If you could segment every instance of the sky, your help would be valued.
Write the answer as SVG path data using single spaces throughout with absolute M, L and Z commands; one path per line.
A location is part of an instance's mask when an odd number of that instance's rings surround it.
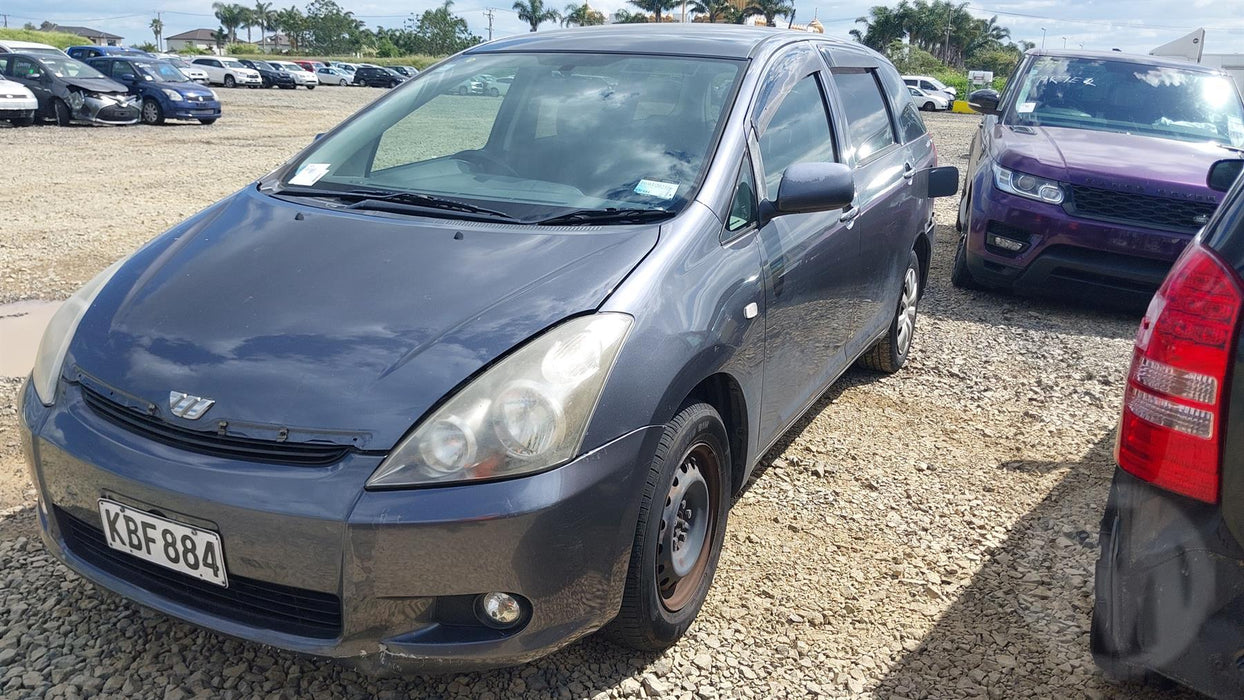
M 985 18 L 997 15 L 998 23 L 1011 29 L 1013 39 L 1024 39 L 1051 48 L 1119 49 L 1142 54 L 1201 26 L 1207 30 L 1205 53 L 1244 53 L 1244 14 L 1239 0 L 997 0 L 972 1 L 966 8 L 976 16 Z M 20 27 L 29 22 L 38 25 L 45 20 L 67 25 L 86 26 L 125 37 L 125 43 L 135 44 L 153 40 L 148 24 L 157 11 L 162 11 L 166 37 L 198 27 L 215 28 L 218 24 L 212 15 L 211 0 L 82 0 L 0 0 L 0 15 L 7 15 L 8 27 Z M 878 2 L 829 2 L 825 0 L 795 0 L 796 21 L 805 23 L 815 16 L 824 24 L 828 35 L 846 38 L 856 19 Z M 529 28 L 517 18 L 510 5 L 501 0 L 456 0 L 453 11 L 465 18 L 475 34 L 488 38 L 487 8 L 494 8 L 493 38 L 526 32 Z M 400 27 L 404 19 L 437 5 L 440 0 L 337 0 L 343 8 L 352 11 L 369 26 Z M 594 8 L 609 13 L 628 5 L 626 0 L 589 0 Z M 305 6 L 305 0 L 274 0 L 275 7 Z M 545 0 L 558 9 L 571 0 Z

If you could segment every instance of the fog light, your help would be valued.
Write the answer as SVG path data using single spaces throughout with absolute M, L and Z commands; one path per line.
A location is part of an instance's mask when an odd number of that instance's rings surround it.
M 990 233 L 987 237 L 987 243 L 992 246 L 998 247 L 1013 252 L 1019 252 L 1025 247 L 1025 243 L 1020 241 L 1000 236 L 996 234 Z
M 489 626 L 500 629 L 510 628 L 519 623 L 523 617 L 523 607 L 517 598 L 507 593 L 501 592 L 490 592 L 480 596 L 477 603 L 477 615 L 481 622 Z

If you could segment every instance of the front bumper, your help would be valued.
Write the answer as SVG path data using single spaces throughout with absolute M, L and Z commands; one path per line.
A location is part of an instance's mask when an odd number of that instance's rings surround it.
M 88 97 L 83 99 L 81 106 L 74 108 L 71 115 L 73 119 L 97 124 L 116 125 L 125 125 L 137 123 L 140 116 L 140 110 L 138 101 L 132 98 L 122 101 L 109 98 L 98 98 Z
M 167 118 L 187 120 L 214 119 L 219 119 L 221 115 L 221 106 L 219 101 L 211 100 L 202 102 L 180 101 L 171 103 L 171 108 L 164 114 Z
M 140 604 L 221 633 L 290 650 L 348 661 L 371 673 L 449 671 L 511 665 L 534 659 L 597 629 L 614 617 L 620 606 L 645 466 L 659 439 L 660 428 L 638 429 L 564 466 L 534 476 L 473 485 L 376 492 L 362 489 L 381 457 L 354 453 L 329 467 L 300 467 L 242 462 L 184 451 L 119 428 L 85 404 L 76 385 L 63 383 L 57 405 L 46 409 L 28 388 L 21 399 L 22 439 L 37 491 L 43 540 L 51 553 L 83 576 Z M 339 600 L 339 629 L 312 634 L 221 603 L 168 594 L 139 574 L 130 575 L 80 543 L 82 526 L 100 529 L 97 501 L 102 496 L 219 533 L 233 596 L 244 596 L 249 585 L 319 602 Z M 475 622 L 469 612 L 476 595 L 491 591 L 515 592 L 531 603 L 529 620 L 515 631 L 499 632 Z
M 1061 207 L 998 191 L 987 172 L 974 186 L 967 235 L 967 264 L 974 278 L 987 285 L 1034 293 L 1079 298 L 1090 298 L 1109 303 L 1145 304 L 1160 285 L 1173 263 L 1195 234 L 1172 232 L 1072 217 Z M 1022 251 L 1008 252 L 986 243 L 991 234 L 1025 242 Z
M 6 107 L 0 107 L 0 121 L 13 120 L 20 120 L 33 118 L 35 114 L 36 108 L 32 107 L 27 109 L 10 108 Z
M 1112 648 L 1123 663 L 1159 673 L 1210 696 L 1235 699 L 1244 695 L 1244 551 L 1225 525 L 1219 507 L 1172 494 L 1117 469 L 1102 526 L 1101 553 L 1096 570 L 1095 635 L 1094 654 Z

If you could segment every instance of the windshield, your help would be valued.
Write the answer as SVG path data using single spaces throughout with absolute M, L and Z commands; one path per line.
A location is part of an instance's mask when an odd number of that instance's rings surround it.
M 65 57 L 61 58 L 50 56 L 40 56 L 41 64 L 51 73 L 57 77 L 64 78 L 82 78 L 86 79 L 99 78 L 105 78 L 105 75 L 92 67 L 79 61 Z
M 221 63 L 225 66 L 233 68 L 245 68 L 245 66 L 236 60 L 226 59 L 222 59 Z
M 256 69 L 265 70 L 275 70 L 272 65 L 263 61 L 257 60 L 252 60 L 253 67 Z
M 156 81 L 163 82 L 185 82 L 189 79 L 175 66 L 166 62 L 151 62 L 147 63 L 136 64 L 144 76 Z
M 680 209 L 694 195 L 743 63 L 729 60 L 680 57 L 565 54 L 488 54 L 464 56 L 427 71 L 336 134 L 317 143 L 286 176 L 285 184 L 332 190 L 364 188 L 445 196 L 474 202 L 522 220 L 537 220 L 572 209 Z M 481 76 L 513 78 L 507 90 L 470 91 L 469 79 Z
M 1034 60 L 1018 89 L 1014 103 L 1007 117 L 1007 124 L 1055 126 L 1137 134 L 1189 141 L 1210 141 L 1240 147 L 1244 146 L 1244 109 L 1239 94 L 1229 78 L 1210 73 L 1112 60 L 1042 56 Z

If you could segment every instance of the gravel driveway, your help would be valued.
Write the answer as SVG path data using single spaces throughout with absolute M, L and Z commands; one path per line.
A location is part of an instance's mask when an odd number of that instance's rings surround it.
M 894 377 L 851 370 L 764 461 L 761 473 L 735 505 L 714 589 L 697 623 L 679 645 L 661 656 L 639 657 L 592 638 L 526 667 L 481 674 L 373 682 L 341 666 L 224 638 L 146 611 L 94 588 L 46 556 L 35 532 L 29 487 L 16 450 L 15 379 L 0 382 L 0 509 L 17 510 L 0 522 L 0 693 L 7 697 L 109 694 L 153 698 L 270 696 L 603 697 L 655 696 L 681 698 L 810 696 L 947 697 L 1155 697 L 1149 689 L 1107 686 L 1096 674 L 1086 649 L 1098 523 L 1112 469 L 1111 446 L 1137 315 L 1073 308 L 990 293 L 964 293 L 948 285 L 955 233 L 942 225 L 910 363 Z M 313 92 L 227 90 L 224 120 L 213 126 L 0 130 L 6 168 L 33 176 L 9 178 L 0 196 L 0 301 L 62 298 L 94 272 L 180 219 L 269 170 L 381 90 L 324 88 Z M 944 164 L 962 165 L 976 119 L 949 114 L 927 116 Z M 955 201 L 939 203 L 939 222 L 953 223 Z

